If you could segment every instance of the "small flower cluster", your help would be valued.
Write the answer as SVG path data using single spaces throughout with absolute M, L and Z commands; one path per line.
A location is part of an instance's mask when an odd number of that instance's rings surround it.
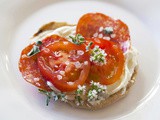
M 76 90 L 75 101 L 75 102 L 77 105 L 78 107 L 80 104 L 84 104 L 83 103 L 81 96 L 84 95 L 85 95 L 86 90 L 86 86 L 84 84 L 83 86 L 79 85 L 78 85 L 78 89 Z
M 91 87 L 89 91 L 87 97 L 88 95 L 88 101 L 95 101 L 100 99 L 99 93 L 100 94 L 101 93 L 105 93 L 107 89 L 108 88 L 104 85 L 102 85 L 98 82 L 95 82 L 91 81 Z
M 100 48 L 98 48 L 100 47 L 96 45 L 92 50 L 90 58 L 90 61 L 95 63 L 96 64 L 102 66 L 100 65 L 106 64 L 106 58 L 105 58 L 107 55 L 105 51 Z
M 41 93 L 45 95 L 46 95 L 47 99 L 46 100 L 46 105 L 48 106 L 50 101 L 53 100 L 55 101 L 60 100 L 66 102 L 67 102 L 67 99 L 65 94 L 63 93 L 57 93 L 57 94 L 53 91 L 48 91 L 40 89 L 38 89 L 40 93 Z
M 72 40 L 73 43 L 79 45 L 85 42 L 85 41 L 84 37 L 80 34 L 76 34 L 75 36 L 69 36 Z
M 76 94 L 77 96 L 84 95 L 86 91 L 86 87 L 87 86 L 83 85 L 84 86 L 78 85 L 78 89 L 76 90 Z
M 113 32 L 113 28 L 111 27 L 108 27 L 104 28 L 104 33 L 107 34 L 112 34 Z
M 59 99 L 64 102 L 67 102 L 67 96 L 63 93 L 59 93 L 57 94 L 58 98 Z
M 107 88 L 105 85 L 101 85 L 99 82 L 95 82 L 91 81 L 90 87 L 91 86 L 87 94 L 87 98 L 89 99 L 86 99 L 90 102 L 95 102 L 93 101 L 101 100 L 103 97 L 101 95 L 106 92 Z M 46 98 L 46 103 L 47 107 L 48 105 L 51 100 L 55 101 L 60 100 L 64 102 L 67 102 L 68 100 L 67 95 L 64 93 L 56 93 L 53 91 L 48 91 L 39 89 L 39 92 L 45 95 L 46 95 L 47 99 Z M 82 105 L 83 105 L 85 96 L 86 94 L 86 87 L 87 86 L 83 85 L 84 86 L 78 85 L 78 88 L 73 95 L 75 95 L 75 102 L 77 106 Z

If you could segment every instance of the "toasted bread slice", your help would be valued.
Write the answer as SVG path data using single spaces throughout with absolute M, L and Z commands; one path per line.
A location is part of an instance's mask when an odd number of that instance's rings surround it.
M 138 66 L 136 66 L 134 70 L 134 73 L 133 73 L 131 78 L 128 83 L 125 90 L 124 89 L 124 88 L 121 89 L 117 92 L 108 97 L 104 100 L 103 100 L 98 104 L 93 105 L 91 104 L 86 100 L 83 105 L 77 106 L 74 101 L 68 101 L 67 103 L 74 107 L 79 108 L 87 109 L 92 110 L 96 110 L 104 107 L 116 102 L 117 101 L 121 99 L 127 95 L 131 87 L 135 82 L 135 79 L 137 74 Z M 48 23 L 42 26 L 38 31 L 38 32 L 35 33 L 33 37 L 35 37 L 41 33 L 48 30 L 54 30 L 60 27 L 65 26 L 74 26 L 76 25 L 69 24 L 65 22 L 51 22 L 49 23 Z

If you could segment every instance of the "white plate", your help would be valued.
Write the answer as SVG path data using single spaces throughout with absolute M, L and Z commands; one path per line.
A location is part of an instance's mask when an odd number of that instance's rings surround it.
M 52 120 L 50 119 L 59 120 L 64 119 L 68 120 L 95 119 L 139 119 L 138 115 L 145 119 L 156 118 L 153 120 L 158 120 L 159 116 L 158 111 L 160 107 L 159 103 L 160 97 L 155 96 L 160 92 L 159 88 L 160 64 L 159 62 L 160 58 L 160 50 L 158 46 L 160 43 L 158 40 L 159 35 L 157 31 L 160 26 L 156 21 L 160 20 L 160 18 L 155 11 L 159 10 L 157 4 L 158 4 L 158 0 L 154 2 L 133 0 L 129 2 L 126 0 L 114 0 L 110 3 L 106 1 L 59 1 L 47 0 L 49 1 L 31 0 L 18 0 L 10 1 L 4 0 L 6 1 L 1 1 L 0 8 L 1 17 L 0 22 L 1 27 L 0 32 L 1 33 L 0 40 L 0 73 L 1 77 L 0 82 L 0 90 L 1 96 L 0 107 L 0 119 L 4 120 L 5 119 L 29 119 L 31 120 L 41 118 L 39 119 Z M 18 70 L 18 61 L 21 50 L 29 43 L 29 39 L 37 30 L 43 24 L 54 20 L 57 21 L 65 21 L 71 23 L 76 23 L 81 15 L 88 12 L 101 12 L 107 14 L 112 17 L 121 19 L 128 24 L 131 34 L 132 43 L 139 51 L 139 71 L 137 81 L 126 98 L 106 108 L 94 112 L 90 111 L 75 109 L 67 105 L 59 103 L 51 103 L 49 107 L 45 106 L 45 97 L 37 93 L 37 89 L 23 80 Z M 154 97 L 152 100 L 148 102 L 153 95 Z M 144 105 L 148 105 L 150 107 L 144 107 Z M 145 6 L 141 5 L 145 3 Z M 152 9 L 153 6 L 156 9 Z M 152 114 L 146 114 L 148 112 Z

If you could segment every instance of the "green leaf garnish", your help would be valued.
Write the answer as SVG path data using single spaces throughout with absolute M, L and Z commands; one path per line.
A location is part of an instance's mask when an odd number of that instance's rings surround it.
M 37 46 L 41 45 L 42 43 L 42 41 L 37 41 L 35 42 Z
M 37 41 L 36 41 L 34 46 L 33 44 L 33 47 L 27 55 L 28 56 L 30 57 L 40 52 L 39 46 L 42 44 L 42 41 Z
M 75 96 L 75 100 L 79 101 L 77 102 L 80 103 L 81 103 L 82 99 L 80 96 Z
M 72 40 L 73 43 L 79 45 L 85 42 L 85 41 L 84 37 L 80 34 L 76 34 L 73 38 L 73 36 L 69 36 Z
M 32 56 L 40 52 L 39 46 L 33 45 L 33 47 L 27 55 L 28 56 Z
M 78 106 L 83 103 L 82 100 L 82 96 L 85 94 L 86 90 L 86 86 L 85 85 L 81 86 L 82 85 L 78 85 L 78 88 L 75 92 L 75 101 Z
M 90 42 L 86 47 L 86 51 L 89 51 L 90 48 L 93 43 L 94 42 Z
M 67 102 L 66 95 L 63 93 L 56 93 L 53 91 L 48 91 L 40 89 L 38 89 L 40 93 L 44 94 L 45 96 L 46 94 L 46 106 L 48 106 L 50 101 L 52 100 L 55 101 L 60 100 L 66 102 Z

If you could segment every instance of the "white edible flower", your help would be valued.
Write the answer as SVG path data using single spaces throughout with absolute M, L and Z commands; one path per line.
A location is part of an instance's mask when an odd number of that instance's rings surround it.
M 98 92 L 94 89 L 93 90 L 89 90 L 88 95 L 88 101 L 90 101 L 94 100 L 95 101 L 96 100 L 98 96 Z
M 92 90 L 91 93 L 93 97 L 97 98 L 97 93 L 99 93 L 95 90 Z
M 90 83 L 91 87 L 88 93 L 88 101 L 94 102 L 92 101 L 102 100 L 102 98 L 101 93 L 105 93 L 107 89 L 107 86 L 106 85 L 102 85 L 98 82 L 91 81 L 91 85 Z
M 90 57 L 90 61 L 95 63 L 96 64 L 101 66 L 105 64 L 106 64 L 106 58 L 104 58 L 108 55 L 107 54 L 103 49 L 99 48 L 100 47 L 96 45 L 92 50 L 91 56 Z
M 63 96 L 61 96 L 61 101 L 66 102 L 67 102 L 67 96 L 65 95 Z
M 98 82 L 91 81 L 91 85 L 93 85 L 99 87 L 100 85 L 100 83 Z
M 75 93 L 75 102 L 77 106 L 82 105 L 84 101 L 83 102 L 82 96 L 85 95 L 86 90 L 86 86 L 85 85 L 81 86 L 82 85 L 78 85 L 78 88 Z
M 91 81 L 91 85 L 93 88 L 97 88 L 97 91 L 100 92 L 104 91 L 108 88 L 107 87 L 106 85 L 102 85 L 98 82 Z
M 87 86 L 83 85 L 84 86 L 78 85 L 78 89 L 77 89 L 76 93 L 78 96 L 82 94 L 84 95 L 86 91 L 86 87 Z
M 62 92 L 58 93 L 55 95 L 59 98 L 58 99 L 64 102 L 67 102 L 68 100 L 68 98 L 66 94 L 64 93 L 60 93 Z
M 82 85 L 84 86 L 78 85 L 78 89 L 81 90 L 85 90 L 86 88 L 86 86 Z

